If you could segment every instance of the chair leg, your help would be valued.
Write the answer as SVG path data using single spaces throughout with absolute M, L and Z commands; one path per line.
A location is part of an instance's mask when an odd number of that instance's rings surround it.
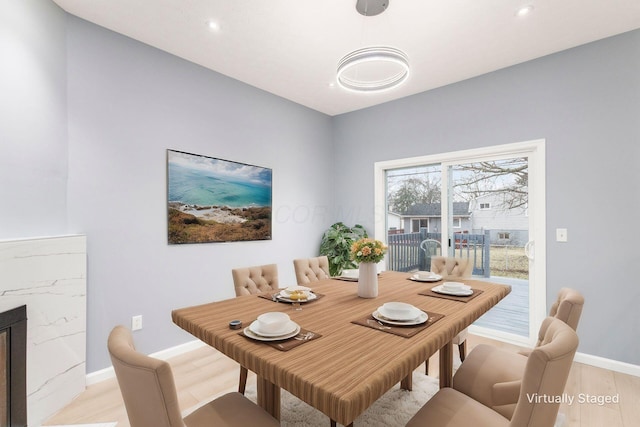
M 240 376 L 239 381 L 238 392 L 244 395 L 246 387 L 247 380 L 248 374 L 248 369 L 242 366 L 240 368 Z
M 458 345 L 459 349 L 459 353 L 461 362 L 462 362 L 465 360 L 466 354 L 466 340 L 463 341 L 463 342 Z
M 425 375 L 429 375 L 429 358 L 427 358 L 425 362 Z
M 330 423 L 331 427 L 336 427 L 337 425 L 336 421 L 333 420 L 332 419 Z

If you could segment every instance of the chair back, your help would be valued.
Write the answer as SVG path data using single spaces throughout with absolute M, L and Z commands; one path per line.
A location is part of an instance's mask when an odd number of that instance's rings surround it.
M 108 338 L 108 349 L 119 385 L 131 427 L 185 427 L 181 414 L 171 367 L 167 362 L 152 358 L 136 351 L 134 345 L 131 332 L 123 326 L 117 326 L 111 332 Z
M 548 400 L 562 396 L 579 341 L 576 332 L 562 320 L 553 317 L 549 317 L 544 320 L 540 329 L 541 345 L 533 350 L 527 360 L 518 401 L 510 423 L 510 427 L 553 427 L 556 419 L 560 403 L 553 403 Z
M 319 256 L 319 257 L 304 259 L 296 259 L 293 261 L 296 278 L 298 285 L 304 285 L 316 281 L 328 278 L 330 277 L 328 256 Z
M 233 269 L 232 272 L 236 296 L 248 295 L 277 290 L 279 288 L 277 268 L 277 264 L 270 264 L 243 268 Z
M 459 258 L 439 256 L 431 257 L 431 266 L 430 271 L 444 277 L 470 277 L 473 270 L 473 262 L 467 258 Z
M 580 319 L 584 303 L 584 298 L 578 291 L 568 288 L 562 288 L 559 292 L 556 301 L 552 304 L 549 315 L 563 321 L 574 330 L 576 330 Z M 540 335 L 536 346 L 541 345 L 541 339 Z

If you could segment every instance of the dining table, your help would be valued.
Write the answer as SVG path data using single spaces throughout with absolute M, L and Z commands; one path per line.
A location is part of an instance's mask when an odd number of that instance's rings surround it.
M 257 403 L 280 420 L 280 390 L 284 389 L 328 416 L 330 420 L 348 426 L 374 402 L 398 383 L 407 390 L 411 390 L 413 371 L 439 350 L 440 387 L 452 386 L 453 354 L 452 339 L 510 293 L 510 286 L 477 279 L 454 279 L 471 287 L 474 295 L 453 297 L 437 293 L 430 289 L 443 284 L 443 280 L 432 282 L 418 280 L 409 273 L 386 271 L 378 274 L 378 295 L 374 298 L 362 298 L 357 295 L 358 281 L 330 278 L 308 284 L 316 298 L 302 303 L 300 311 L 270 293 L 244 296 L 172 310 L 172 320 L 176 325 L 257 374 Z M 301 329 L 301 333 L 286 340 L 261 341 L 251 337 L 250 331 L 245 331 L 260 315 L 267 312 L 285 312 Z M 410 325 L 381 322 L 378 310 L 387 302 L 405 302 L 424 312 L 429 319 L 422 324 Z M 232 329 L 229 323 L 234 320 L 242 321 L 241 329 Z

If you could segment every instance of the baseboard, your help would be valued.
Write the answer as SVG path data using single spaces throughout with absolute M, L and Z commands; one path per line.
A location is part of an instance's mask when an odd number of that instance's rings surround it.
M 575 354 L 574 361 L 576 362 L 585 364 L 629 375 L 640 377 L 640 365 L 636 365 L 596 356 L 578 352 Z
M 199 340 L 195 340 L 154 353 L 149 355 L 158 359 L 165 360 L 197 349 L 207 344 Z M 115 373 L 112 366 L 93 372 L 86 374 L 86 385 L 88 386 L 115 377 Z

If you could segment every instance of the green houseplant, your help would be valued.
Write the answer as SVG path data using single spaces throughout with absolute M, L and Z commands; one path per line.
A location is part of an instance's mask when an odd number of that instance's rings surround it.
M 364 227 L 358 224 L 350 228 L 341 222 L 337 222 L 327 229 L 323 235 L 320 247 L 320 254 L 328 256 L 330 273 L 331 276 L 339 276 L 344 269 L 348 269 L 357 268 L 357 264 L 352 261 L 350 253 L 352 244 L 356 241 L 360 239 L 368 236 Z

